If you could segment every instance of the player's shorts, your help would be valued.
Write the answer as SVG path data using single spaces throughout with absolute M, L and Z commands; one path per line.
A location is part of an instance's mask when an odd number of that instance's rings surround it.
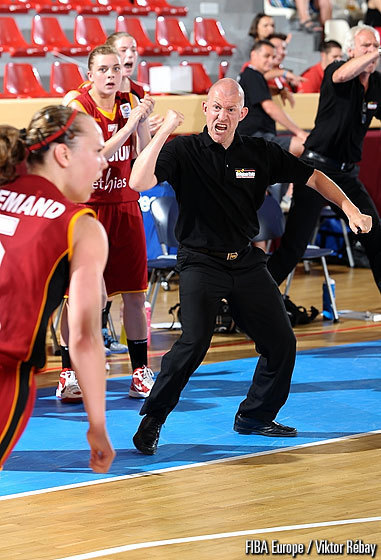
M 108 296 L 123 293 L 143 292 L 147 290 L 147 259 L 146 242 L 143 221 L 139 203 L 135 201 L 121 203 L 98 205 L 90 205 L 96 212 L 99 220 L 105 228 L 108 236 L 109 246 L 109 254 L 104 276 Z
M 34 369 L 31 365 L 23 362 L 8 361 L 0 356 L 0 468 L 10 454 L 23 432 L 32 413 L 35 399 L 35 392 Z

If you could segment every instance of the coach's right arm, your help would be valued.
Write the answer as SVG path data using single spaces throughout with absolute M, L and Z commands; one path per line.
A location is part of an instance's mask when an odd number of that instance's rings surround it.
M 168 138 L 183 121 L 184 117 L 182 113 L 169 109 L 163 123 L 155 135 L 144 149 L 135 160 L 130 177 L 129 185 L 131 189 L 139 192 L 147 190 L 151 188 L 157 184 L 157 179 L 155 175 L 155 167 L 158 156 L 161 150 Z

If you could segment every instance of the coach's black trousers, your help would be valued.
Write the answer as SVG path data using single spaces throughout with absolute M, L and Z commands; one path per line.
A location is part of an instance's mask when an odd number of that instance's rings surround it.
M 273 420 L 288 397 L 295 356 L 296 341 L 279 291 L 266 266 L 266 256 L 260 248 L 248 247 L 236 260 L 228 261 L 184 248 L 179 248 L 178 265 L 180 277 L 180 294 L 181 316 L 183 333 L 171 349 L 163 358 L 160 371 L 150 395 L 146 400 L 139 414 L 155 416 L 163 422 L 176 405 L 182 390 L 192 374 L 202 361 L 209 347 L 213 333 L 220 300 L 225 297 L 229 302 L 234 319 L 240 327 L 255 343 L 260 356 L 247 396 L 240 405 L 239 411 L 242 415 L 268 421 Z
M 316 226 L 322 207 L 329 203 L 313 189 L 304 185 L 296 184 L 294 187 L 293 200 L 287 220 L 285 232 L 281 240 L 280 246 L 268 260 L 268 269 L 278 285 L 282 282 L 295 267 L 302 256 Z M 333 170 L 314 160 L 308 160 L 315 168 L 319 169 L 333 180 L 345 193 L 361 212 L 372 216 L 372 228 L 370 233 L 358 235 L 358 239 L 363 246 L 370 263 L 374 278 L 379 290 L 381 291 L 381 234 L 380 219 L 376 208 L 370 196 L 358 177 L 358 167 L 354 166 L 350 172 L 342 172 Z M 343 212 L 333 204 L 329 204 L 340 217 L 344 217 L 348 221 Z

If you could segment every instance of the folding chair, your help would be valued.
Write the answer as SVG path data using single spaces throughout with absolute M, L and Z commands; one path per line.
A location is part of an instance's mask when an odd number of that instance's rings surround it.
M 192 70 L 192 93 L 197 94 L 206 94 L 209 90 L 212 85 L 212 82 L 206 70 L 204 65 L 201 63 L 190 62 L 185 60 L 181 61 L 180 65 L 185 66 L 189 66 Z
M 195 43 L 201 47 L 205 47 L 210 51 L 215 51 L 220 56 L 231 56 L 236 48 L 236 45 L 228 42 L 225 36 L 225 32 L 220 22 L 211 18 L 196 17 L 194 21 L 194 37 Z
M 150 207 L 155 226 L 162 252 L 157 258 L 148 260 L 148 270 L 151 271 L 148 287 L 147 296 L 147 300 L 151 305 L 151 318 L 152 318 L 160 286 L 162 282 L 167 282 L 169 277 L 174 273 L 177 258 L 176 254 L 169 254 L 171 248 L 177 248 L 178 244 L 174 231 L 178 215 L 178 205 L 175 197 L 167 196 L 163 196 L 152 200 Z
M 51 66 L 50 79 L 50 94 L 58 96 L 64 96 L 68 91 L 77 89 L 76 88 L 85 80 L 79 68 L 76 64 L 63 62 L 59 61 L 55 61 Z
M 175 50 L 181 55 L 187 56 L 200 55 L 209 55 L 210 50 L 206 46 L 202 46 L 190 43 L 186 31 L 184 23 L 175 17 L 159 16 L 156 21 L 156 40 L 158 44 L 168 47 L 171 51 Z
M 35 15 L 32 21 L 31 37 L 34 45 L 41 46 L 54 53 L 57 52 L 67 56 L 87 56 L 91 48 L 87 46 L 83 46 L 69 41 L 56 17 L 50 17 Z
M 100 20 L 96 17 L 79 15 L 75 18 L 74 29 L 74 39 L 78 44 L 91 50 L 96 47 L 105 43 L 107 35 Z
M 124 31 L 130 34 L 136 39 L 138 52 L 140 56 L 158 56 L 169 55 L 171 51 L 168 46 L 160 45 L 157 43 L 153 43 L 149 37 L 147 32 L 141 21 L 137 18 L 133 17 L 126 17 L 122 15 L 117 17 L 115 32 Z
M 167 15 L 182 16 L 186 16 L 188 12 L 188 8 L 185 6 L 175 6 L 168 3 L 167 0 L 146 0 L 146 2 L 152 12 L 154 12 L 158 15 Z
M 260 227 L 260 232 L 252 241 L 270 241 L 279 238 L 283 235 L 285 226 L 285 219 L 279 203 L 272 196 L 267 195 L 261 207 L 257 212 L 258 219 Z M 332 254 L 333 250 L 326 248 L 321 248 L 315 245 L 308 245 L 303 255 L 302 260 L 309 260 L 320 259 L 322 266 L 334 317 L 333 322 L 338 322 L 339 318 L 334 295 L 331 288 L 331 284 L 328 270 L 326 262 L 326 257 Z M 292 271 L 287 278 L 284 294 L 286 297 L 289 293 L 291 282 L 295 271 Z M 266 248 L 268 252 L 269 246 Z
M 2 51 L 8 52 L 11 57 L 28 57 L 45 56 L 47 50 L 43 46 L 39 46 L 27 43 L 18 26 L 14 18 L 12 17 L 0 17 L 0 43 Z
M 37 70 L 31 64 L 25 63 L 5 63 L 3 86 L 5 97 L 34 98 L 40 98 L 49 97 L 50 95 L 43 87 Z

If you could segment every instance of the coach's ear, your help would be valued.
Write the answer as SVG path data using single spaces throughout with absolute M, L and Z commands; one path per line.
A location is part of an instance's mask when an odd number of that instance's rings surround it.
M 245 118 L 248 113 L 248 108 L 244 106 L 241 110 L 241 112 L 240 116 L 239 121 L 241 121 Z
M 204 114 L 206 115 L 207 109 L 207 103 L 208 102 L 204 101 L 202 103 L 202 109 Z

